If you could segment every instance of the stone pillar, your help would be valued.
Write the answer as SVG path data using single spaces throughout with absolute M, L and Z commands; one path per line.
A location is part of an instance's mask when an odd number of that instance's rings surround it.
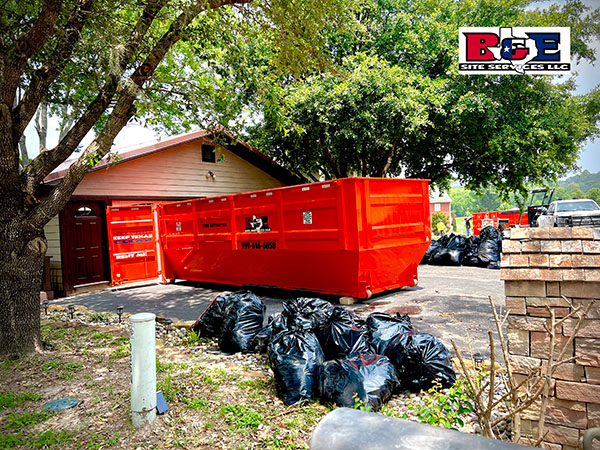
M 557 368 L 550 391 L 551 396 L 546 413 L 546 436 L 542 446 L 547 449 L 566 450 L 580 447 L 584 431 L 589 428 L 600 427 L 600 229 L 577 228 L 516 228 L 509 230 L 509 235 L 503 242 L 503 255 L 501 265 L 501 279 L 505 280 L 506 308 L 509 314 L 507 332 L 510 364 L 517 377 L 524 379 L 531 369 L 547 364 L 549 337 L 543 324 L 549 324 L 549 306 L 558 319 L 568 314 L 571 308 L 565 297 L 575 306 L 586 306 L 595 298 L 595 302 L 564 357 L 577 357 L 573 362 L 564 364 Z M 539 402 L 522 414 L 522 434 L 536 433 L 540 407 Z M 558 328 L 556 337 L 558 349 L 572 334 L 576 319 L 570 318 Z

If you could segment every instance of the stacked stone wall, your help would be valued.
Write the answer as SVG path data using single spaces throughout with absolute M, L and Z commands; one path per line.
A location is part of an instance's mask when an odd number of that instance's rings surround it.
M 505 282 L 506 308 L 509 314 L 507 331 L 510 363 L 518 378 L 524 379 L 533 368 L 544 367 L 548 362 L 549 336 L 544 325 L 549 326 L 550 309 L 557 319 L 567 316 L 574 307 L 586 307 L 595 300 L 590 311 L 568 348 L 564 358 L 574 357 L 573 361 L 557 367 L 550 390 L 550 398 L 546 412 L 546 434 L 542 447 L 554 450 L 566 450 L 580 448 L 583 434 L 586 429 L 600 426 L 600 229 L 586 228 L 533 228 L 529 229 L 511 229 L 503 243 L 503 255 L 501 265 L 501 277 Z M 522 433 L 536 435 L 540 405 L 539 401 L 522 414 Z M 561 348 L 573 333 L 577 318 L 569 318 L 558 327 L 556 335 L 557 348 Z

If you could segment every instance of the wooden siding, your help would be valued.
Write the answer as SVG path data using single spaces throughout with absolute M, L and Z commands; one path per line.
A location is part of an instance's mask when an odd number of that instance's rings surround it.
M 52 256 L 51 262 L 51 266 L 55 267 L 60 266 L 61 258 L 60 230 L 59 223 L 59 219 L 57 215 L 48 222 L 44 228 L 45 235 L 47 240 L 48 247 L 46 256 Z
M 224 162 L 208 163 L 202 161 L 201 150 L 202 141 L 198 140 L 104 169 L 89 173 L 75 190 L 73 196 L 100 196 L 112 198 L 130 198 L 134 197 L 159 199 L 164 198 L 195 198 L 238 193 L 283 186 L 282 183 L 241 158 L 224 149 L 220 149 L 224 156 Z M 208 171 L 212 171 L 216 175 L 215 180 L 208 175 Z M 204 142 L 210 144 L 210 140 Z

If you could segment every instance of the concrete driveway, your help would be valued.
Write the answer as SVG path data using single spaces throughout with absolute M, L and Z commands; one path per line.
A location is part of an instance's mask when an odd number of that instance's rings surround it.
M 422 265 L 419 269 L 419 285 L 412 288 L 405 288 L 373 296 L 372 299 L 347 307 L 364 317 L 373 312 L 408 313 L 416 329 L 437 336 L 450 348 L 450 339 L 454 338 L 461 349 L 467 351 L 469 339 L 473 350 L 488 355 L 487 330 L 496 330 L 488 300 L 491 295 L 497 306 L 504 304 L 503 282 L 499 280 L 499 271 L 472 267 L 449 267 Z M 225 291 L 240 289 L 236 287 L 179 281 L 171 285 L 148 284 L 144 286 L 114 289 L 55 300 L 53 304 L 69 304 L 82 305 L 96 311 L 116 312 L 117 306 L 122 305 L 127 313 L 152 312 L 174 319 L 185 320 L 195 320 L 215 296 Z M 295 295 L 316 296 L 335 302 L 338 298 L 319 295 L 264 288 L 251 288 L 267 305 L 267 315 L 281 311 L 281 302 Z

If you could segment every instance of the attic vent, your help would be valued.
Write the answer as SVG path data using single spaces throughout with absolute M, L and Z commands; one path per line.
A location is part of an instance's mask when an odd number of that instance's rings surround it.
M 215 163 L 216 161 L 215 145 L 202 145 L 202 162 Z

